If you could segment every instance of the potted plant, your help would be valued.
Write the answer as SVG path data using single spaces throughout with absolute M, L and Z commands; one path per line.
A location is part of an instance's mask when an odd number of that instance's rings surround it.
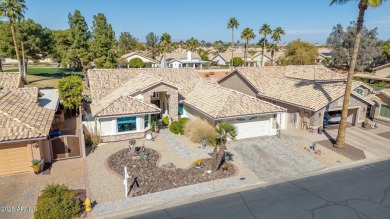
M 197 159 L 196 161 L 195 159 L 194 166 L 194 167 L 198 169 L 201 168 L 201 164 L 202 164 L 201 160 Z
M 35 159 L 32 160 L 32 165 L 34 173 L 37 173 L 35 174 L 39 173 L 40 169 L 41 160 Z
M 320 134 L 320 136 L 323 132 L 323 126 L 319 126 L 318 129 L 318 134 Z
M 227 172 L 228 170 L 228 166 L 227 162 L 224 162 L 223 166 L 222 167 L 224 172 Z

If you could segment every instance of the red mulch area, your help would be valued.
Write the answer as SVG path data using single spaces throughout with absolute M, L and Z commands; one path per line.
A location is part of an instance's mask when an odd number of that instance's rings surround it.
M 202 160 L 202 168 L 198 169 L 192 167 L 188 169 L 172 168 L 163 167 L 161 168 L 156 165 L 160 155 L 152 149 L 146 148 L 145 153 L 148 154 L 148 160 L 144 161 L 137 157 L 130 158 L 129 153 L 129 149 L 124 149 L 117 152 L 108 158 L 108 166 L 117 173 L 123 176 L 124 174 L 124 167 L 127 165 L 129 177 L 130 175 L 129 184 L 131 185 L 130 190 L 130 195 L 134 196 L 138 196 L 179 187 L 205 182 L 218 179 L 226 178 L 234 175 L 236 170 L 233 165 L 229 163 L 228 171 L 223 173 L 222 167 L 220 170 L 207 173 L 207 170 L 212 170 L 211 165 L 211 158 Z M 136 184 L 138 181 L 139 187 Z

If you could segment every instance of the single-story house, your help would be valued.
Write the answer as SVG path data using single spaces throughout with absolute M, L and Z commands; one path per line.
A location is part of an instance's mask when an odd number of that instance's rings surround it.
M 131 62 L 129 61 L 135 58 L 138 58 L 142 60 L 146 67 L 158 67 L 157 62 L 157 61 L 145 54 L 138 52 L 131 52 L 126 54 L 120 57 L 124 59 L 128 62 Z
M 0 164 L 0 175 L 24 172 L 32 172 L 31 163 L 32 159 L 40 159 L 44 158 L 45 161 L 51 161 L 50 148 L 50 142 L 47 140 L 54 116 L 55 110 L 49 109 L 39 106 L 38 99 L 40 95 L 38 88 L 18 88 L 0 93 Z
M 233 52 L 233 56 L 231 51 L 225 51 L 227 52 L 217 54 L 210 60 L 213 62 L 217 64 L 218 65 L 230 65 L 231 63 L 230 64 L 232 57 L 242 58 L 241 59 L 245 60 L 244 54 L 246 53 L 238 51 Z M 247 65 L 254 67 L 258 67 L 261 66 L 261 52 L 257 52 L 257 53 L 253 55 L 253 56 L 248 53 L 247 54 Z M 264 63 L 269 62 L 270 58 L 266 55 L 264 57 Z
M 261 61 L 262 57 L 262 52 L 258 52 L 254 54 L 251 58 L 256 64 L 255 63 L 255 67 L 261 67 L 262 65 Z M 268 52 L 265 51 L 264 56 L 263 62 L 266 63 L 270 62 L 271 58 L 270 52 L 268 55 Z M 274 57 L 275 55 L 274 59 L 275 59 L 274 61 L 279 57 L 281 53 L 279 53 L 275 52 Z M 275 56 L 278 55 L 278 57 Z
M 390 77 L 390 63 L 387 63 L 387 64 L 379 66 L 375 68 L 372 69 L 375 71 L 375 75 L 383 77 Z
M 118 141 L 144 137 L 150 130 L 152 117 L 156 119 L 168 116 L 172 120 L 176 120 L 180 117 L 190 117 L 199 116 L 208 120 L 211 124 L 215 125 L 222 120 L 227 120 L 238 126 L 239 132 L 239 138 L 251 137 L 276 134 L 278 114 L 285 111 L 285 109 L 236 91 L 224 88 L 215 83 L 208 83 L 202 80 L 195 70 L 188 68 L 153 68 L 149 69 L 92 69 L 88 71 L 90 83 L 92 101 L 91 108 L 91 116 L 93 121 L 84 123 L 90 130 L 94 130 L 101 135 L 103 142 Z
M 287 113 L 283 117 L 282 128 L 290 128 L 315 129 L 322 125 L 326 115 L 338 112 L 342 109 L 346 78 L 345 76 L 332 71 L 321 65 L 315 65 L 313 66 L 271 66 L 259 68 L 238 68 L 234 71 L 218 81 L 221 86 L 237 90 L 243 93 L 256 97 L 287 109 Z M 367 96 L 372 89 L 361 82 L 353 81 L 353 91 L 351 95 L 348 118 L 348 122 L 354 125 L 361 123 L 365 120 L 367 114 L 373 103 Z
M 373 94 L 371 94 L 367 97 L 370 99 L 374 102 L 374 106 L 373 106 L 371 111 L 371 115 L 374 120 L 374 122 L 377 122 L 385 125 L 390 126 L 390 89 L 383 89 L 378 92 L 379 93 Z
M 185 52 L 187 53 L 164 53 L 166 54 L 160 56 L 159 61 L 161 69 L 162 68 L 166 67 L 171 68 L 198 68 L 202 69 L 203 65 L 206 64 L 210 63 L 209 61 L 205 61 L 201 60 L 201 58 L 198 53 L 193 53 L 190 51 Z

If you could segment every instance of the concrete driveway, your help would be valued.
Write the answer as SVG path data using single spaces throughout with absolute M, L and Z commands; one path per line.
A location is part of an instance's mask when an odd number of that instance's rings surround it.
M 85 189 L 85 183 L 83 163 L 82 158 L 76 158 L 62 161 L 54 162 L 51 168 L 50 174 L 44 175 L 40 174 L 36 175 L 32 173 L 26 173 L 4 176 L 0 176 L 0 205 L 2 208 L 0 212 L 0 218 L 4 219 L 9 218 L 18 218 L 22 219 L 27 218 L 33 218 L 33 211 L 21 211 L 20 208 L 33 210 L 41 191 L 49 184 L 53 183 L 64 184 L 73 189 Z
M 234 154 L 233 159 L 241 165 L 243 165 L 249 170 L 260 180 L 266 181 L 274 179 L 295 176 L 315 171 L 326 168 L 325 166 L 308 155 L 298 151 L 296 145 L 303 147 L 309 147 L 313 143 L 299 137 L 286 134 L 283 134 L 281 138 L 275 136 L 269 137 L 263 137 L 239 140 L 228 142 L 228 151 Z
M 350 145 L 360 149 L 364 151 L 366 158 L 377 158 L 386 156 L 390 156 L 390 140 L 387 139 L 363 129 L 355 127 L 348 127 L 346 134 L 346 143 Z M 337 139 L 338 129 L 334 129 L 330 130 L 325 130 L 333 139 Z

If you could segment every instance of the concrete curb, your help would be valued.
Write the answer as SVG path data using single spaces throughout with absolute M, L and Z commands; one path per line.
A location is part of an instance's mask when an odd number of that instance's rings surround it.
M 254 182 L 253 184 L 240 186 L 232 189 L 226 190 L 218 190 L 214 192 L 209 192 L 206 194 L 201 194 L 194 196 L 184 198 L 177 201 L 164 201 L 143 207 L 140 207 L 136 209 L 129 209 L 94 217 L 92 214 L 92 218 L 121 218 L 134 216 L 144 214 L 150 212 L 174 207 L 208 199 L 231 194 L 245 191 L 253 189 L 265 187 L 286 182 L 324 174 L 327 173 L 353 168 L 383 161 L 390 159 L 390 156 L 379 158 L 375 158 L 362 160 L 339 166 L 330 168 L 326 168 L 321 170 L 311 172 L 298 176 L 279 179 L 267 182 L 261 181 Z

